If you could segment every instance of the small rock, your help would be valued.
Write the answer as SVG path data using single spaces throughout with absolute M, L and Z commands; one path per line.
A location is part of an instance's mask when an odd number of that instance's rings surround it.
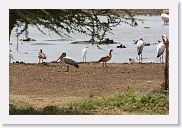
M 122 44 L 118 46 L 116 47 L 118 48 L 126 48 L 126 46 Z

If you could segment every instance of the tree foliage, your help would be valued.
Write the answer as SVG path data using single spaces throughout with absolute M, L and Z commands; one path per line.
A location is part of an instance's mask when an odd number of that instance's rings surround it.
M 15 27 L 21 31 L 17 32 L 17 36 L 28 30 L 28 26 L 31 25 L 36 26 L 38 30 L 45 34 L 41 26 L 43 26 L 51 31 L 53 31 L 57 34 L 63 37 L 70 37 L 68 33 L 73 33 L 75 32 L 87 34 L 91 36 L 91 40 L 95 41 L 96 40 L 100 41 L 103 39 L 107 32 L 111 32 L 113 28 L 123 22 L 127 24 L 132 25 L 136 23 L 134 18 L 133 17 L 127 10 L 122 10 L 125 11 L 127 15 L 123 15 L 123 16 L 119 15 L 116 10 L 106 9 L 97 9 L 99 10 L 91 9 L 86 9 L 88 10 L 80 9 L 10 9 L 9 12 L 9 36 L 10 36 L 13 29 Z M 102 19 L 101 16 L 105 16 L 105 20 Z

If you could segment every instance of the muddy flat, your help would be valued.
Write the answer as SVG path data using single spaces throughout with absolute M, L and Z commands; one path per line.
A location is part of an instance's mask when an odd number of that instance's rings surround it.
M 80 97 L 97 96 L 110 95 L 115 93 L 124 91 L 129 88 L 130 88 L 144 92 L 145 91 L 151 91 L 159 89 L 164 80 L 164 64 L 157 64 L 153 63 L 143 64 L 108 64 L 106 68 L 102 67 L 102 64 L 89 63 L 85 64 L 80 64 L 80 68 L 75 68 L 77 67 L 70 66 L 70 72 L 65 72 L 66 68 L 65 64 L 58 63 L 54 64 L 49 64 L 45 65 L 41 64 L 10 64 L 9 70 L 10 76 L 10 96 L 16 95 L 21 96 L 19 95 L 25 96 L 38 97 L 36 96 L 43 97 Z

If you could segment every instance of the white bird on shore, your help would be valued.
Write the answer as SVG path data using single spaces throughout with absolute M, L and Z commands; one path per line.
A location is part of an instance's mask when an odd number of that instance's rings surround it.
M 67 57 L 65 52 L 63 52 L 59 58 L 58 57 L 57 62 L 58 60 L 63 61 L 66 65 L 67 63 L 67 68 L 66 72 L 70 71 L 69 70 L 69 65 L 72 65 L 78 68 L 79 68 L 78 62 L 77 62 L 73 59 L 69 57 Z
M 169 11 L 168 10 L 164 10 L 162 14 L 161 13 L 161 17 L 164 22 L 164 24 L 168 24 L 169 20 Z
M 108 56 L 102 57 L 98 62 L 98 63 L 103 62 L 103 68 L 104 66 L 107 67 L 106 64 L 106 62 L 110 60 L 112 57 L 111 52 L 113 52 L 113 50 L 111 49 Z
M 89 48 L 85 46 L 83 50 L 82 51 L 83 62 L 86 62 L 87 48 Z
M 145 45 L 145 44 L 142 38 L 139 38 L 137 41 L 137 51 L 139 58 L 139 63 L 141 59 L 141 63 L 142 61 L 142 55 L 143 49 Z
M 161 41 L 157 46 L 157 58 L 160 57 L 160 62 L 164 63 L 163 62 L 163 54 L 165 50 L 165 45 L 163 41 Z
M 42 60 L 42 64 L 43 62 L 43 60 L 47 58 L 46 57 L 45 53 L 42 52 L 42 50 L 41 48 L 38 54 L 39 62 L 40 64 Z
M 9 62 L 10 64 L 13 59 L 14 61 L 14 57 L 10 49 L 9 56 Z

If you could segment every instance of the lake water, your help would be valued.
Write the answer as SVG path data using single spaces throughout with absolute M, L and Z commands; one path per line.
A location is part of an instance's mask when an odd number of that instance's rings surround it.
M 163 25 L 163 22 L 160 16 L 137 16 L 137 18 L 144 20 L 144 23 L 138 22 L 138 27 L 132 27 L 126 24 L 122 24 L 118 26 L 113 29 L 113 34 L 108 33 L 106 37 L 107 37 L 117 42 L 120 42 L 128 48 L 116 48 L 116 46 L 120 44 L 99 45 L 103 50 L 98 49 L 97 45 L 85 44 L 71 44 L 71 42 L 80 41 L 85 41 L 90 39 L 90 37 L 83 34 L 74 33 L 76 34 L 70 34 L 73 40 L 53 41 L 47 41 L 50 40 L 56 40 L 61 38 L 52 32 L 45 31 L 50 34 L 45 35 L 40 32 L 34 27 L 29 27 L 29 36 L 37 41 L 25 42 L 19 41 L 19 46 L 18 51 L 16 50 L 17 44 L 17 39 L 15 35 L 15 29 L 12 33 L 10 43 L 13 43 L 10 46 L 10 51 L 11 49 L 15 59 L 14 61 L 22 61 L 28 63 L 38 63 L 37 54 L 41 48 L 46 53 L 47 59 L 44 61 L 48 62 L 56 60 L 62 52 L 66 52 L 68 56 L 75 59 L 76 61 L 81 62 L 82 60 L 82 50 L 84 46 L 88 46 L 87 57 L 87 61 L 97 61 L 103 56 L 108 55 L 110 49 L 113 49 L 113 58 L 108 62 L 121 63 L 128 62 L 128 59 L 138 57 L 136 48 L 136 44 L 133 44 L 133 40 L 135 40 L 142 37 L 146 43 L 157 43 L 161 38 L 162 34 L 169 35 L 169 25 Z M 151 45 L 149 46 L 145 46 L 143 50 L 143 62 L 159 62 L 159 59 L 156 58 L 156 45 Z M 22 35 L 18 38 L 21 39 L 26 36 Z M 150 28 L 144 28 L 148 26 Z

